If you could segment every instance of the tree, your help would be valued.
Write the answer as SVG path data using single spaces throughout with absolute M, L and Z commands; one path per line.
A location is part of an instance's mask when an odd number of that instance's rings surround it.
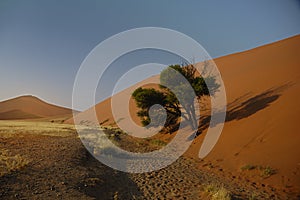
M 185 120 L 189 122 L 192 128 L 196 129 L 198 125 L 196 118 L 194 103 L 195 97 L 200 101 L 200 98 L 205 95 L 209 95 L 209 91 L 202 76 L 196 76 L 196 68 L 191 64 L 184 66 L 176 65 L 172 65 L 167 68 L 161 72 L 160 77 L 160 81 L 162 85 L 166 85 L 165 89 L 169 94 L 172 90 L 180 101 L 180 105 L 185 111 L 182 116 Z M 178 104 L 178 102 L 175 103 Z
M 152 105 L 159 104 L 164 108 L 167 114 L 166 127 L 171 127 L 175 125 L 181 115 L 195 130 L 198 126 L 198 122 L 197 122 L 194 104 L 195 98 L 200 102 L 201 97 L 210 94 L 206 83 L 208 82 L 214 90 L 210 90 L 214 92 L 219 88 L 214 77 L 209 77 L 205 79 L 201 76 L 196 74 L 196 68 L 191 64 L 187 65 L 171 65 L 160 73 L 160 80 L 161 84 L 160 86 L 161 90 L 139 88 L 134 91 L 133 96 L 139 109 L 138 115 L 141 119 L 144 126 L 150 124 L 149 110 Z M 162 112 L 161 108 L 155 111 L 156 114 L 151 116 L 153 125 L 159 124 L 159 116 Z M 185 111 L 182 114 L 181 108 Z
M 175 108 L 176 103 L 174 103 L 176 98 L 174 100 L 174 95 L 170 96 L 171 93 L 165 93 L 161 91 L 156 90 L 152 88 L 143 88 L 139 87 L 141 88 L 136 89 L 132 95 L 135 100 L 137 105 L 140 109 L 137 113 L 137 114 L 141 119 L 142 125 L 145 126 L 149 125 L 151 122 L 151 125 L 156 127 L 160 125 L 162 120 L 163 113 L 166 112 L 167 116 L 166 117 L 165 129 L 166 128 L 170 130 L 174 128 L 173 127 L 177 122 L 177 120 L 181 113 L 180 114 L 180 109 Z M 151 106 L 156 105 L 154 104 L 158 104 L 162 107 L 154 107 L 154 109 L 151 114 L 151 120 L 149 113 Z M 172 102 L 172 104 L 169 103 Z
M 149 89 L 137 88 L 132 95 L 135 100 L 137 105 L 140 109 L 137 114 L 141 119 L 142 125 L 146 126 L 150 124 L 149 110 L 153 105 L 158 104 L 164 107 L 167 101 L 166 102 L 166 97 L 164 93 L 161 92 L 151 88 L 152 89 Z M 157 110 L 158 114 L 157 116 L 159 116 L 160 113 L 159 110 Z M 158 123 L 153 123 L 153 125 L 156 125 Z

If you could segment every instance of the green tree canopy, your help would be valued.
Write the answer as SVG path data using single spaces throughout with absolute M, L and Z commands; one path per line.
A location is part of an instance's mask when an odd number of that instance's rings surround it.
M 161 84 L 160 86 L 161 90 L 156 90 L 152 88 L 149 89 L 141 88 L 136 89 L 132 95 L 135 100 L 137 105 L 140 109 L 137 114 L 141 119 L 143 125 L 148 125 L 151 121 L 149 114 L 149 110 L 153 105 L 158 104 L 162 106 L 154 112 L 155 114 L 151 116 L 153 121 L 157 121 L 150 123 L 156 126 L 161 118 L 158 116 L 163 113 L 161 108 L 164 108 L 167 116 L 165 127 L 173 127 L 177 122 L 179 117 L 182 116 L 187 121 L 188 121 L 193 128 L 197 128 L 198 124 L 196 117 L 194 103 L 196 97 L 199 102 L 201 97 L 208 95 L 212 92 L 213 93 L 217 90 L 219 86 L 216 82 L 215 78 L 213 77 L 204 78 L 196 73 L 196 70 L 194 66 L 190 64 L 185 66 L 175 65 L 170 66 L 161 72 L 160 79 Z M 182 113 L 181 108 L 185 111 Z M 208 88 L 209 85 L 210 91 Z

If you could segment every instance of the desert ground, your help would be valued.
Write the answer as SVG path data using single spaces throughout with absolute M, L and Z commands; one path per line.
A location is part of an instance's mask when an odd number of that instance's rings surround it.
M 188 157 L 184 156 L 171 165 L 159 171 L 139 174 L 131 174 L 114 170 L 100 163 L 84 148 L 73 126 L 64 124 L 57 124 L 49 122 L 11 121 L 0 121 L 1 127 L 0 131 L 1 135 L 0 179 L 1 183 L 0 192 L 1 199 L 212 199 L 268 199 L 272 198 L 282 199 L 290 197 L 282 191 L 268 185 L 263 186 L 256 182 L 247 182 L 242 175 L 235 177 L 236 181 L 230 181 L 231 177 L 219 177 L 214 173 L 213 167 L 220 171 L 222 168 L 203 161 L 197 161 Z M 138 141 L 130 138 L 124 133 L 116 134 L 115 129 L 106 131 L 109 136 L 113 133 L 112 140 L 118 142 L 120 146 L 132 151 L 136 148 L 143 151 L 148 151 L 159 148 L 166 144 L 150 140 L 144 140 Z
M 221 73 L 225 85 L 228 105 L 227 104 L 226 120 L 222 134 L 217 144 L 207 157 L 199 160 L 198 153 L 207 131 L 210 117 L 209 100 L 202 110 L 200 121 L 199 134 L 185 154 L 168 167 L 150 173 L 133 174 L 116 171 L 100 163 L 84 147 L 74 127 L 71 110 L 48 104 L 34 97 L 29 96 L 17 98 L 0 103 L 0 199 L 7 199 L 300 199 L 300 150 L 299 120 L 300 56 L 300 35 L 242 52 L 214 59 Z M 116 125 L 116 121 L 122 120 L 125 125 L 128 118 L 113 119 L 110 98 L 87 110 L 76 114 L 76 118 L 86 121 L 91 119 L 91 112 L 95 108 L 99 122 L 110 140 L 125 150 L 146 152 L 161 148 L 173 139 L 175 133 L 161 133 L 147 139 L 137 139 L 121 131 Z M 116 98 L 122 99 L 131 94 L 134 89 L 150 81 L 159 80 L 157 75 L 116 94 Z M 136 115 L 137 108 L 132 98 L 129 102 L 130 113 L 134 121 L 139 124 L 139 119 Z M 196 67 L 204 64 L 197 62 Z M 158 87 L 151 84 L 146 87 Z

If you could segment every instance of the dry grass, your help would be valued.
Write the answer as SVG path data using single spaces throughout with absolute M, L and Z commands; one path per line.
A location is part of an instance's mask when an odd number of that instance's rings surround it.
M 0 120 L 0 137 L 8 138 L 9 137 L 13 137 L 17 135 L 30 134 L 34 134 L 45 135 L 54 136 L 65 137 L 69 136 L 74 135 L 76 131 L 75 130 L 74 125 L 47 122 L 35 121 L 16 121 L 4 120 Z
M 241 167 L 241 169 L 242 171 L 246 171 L 255 170 L 255 172 L 259 173 L 259 176 L 263 178 L 267 178 L 275 174 L 276 174 L 276 170 L 272 168 L 269 166 L 262 166 L 256 165 L 248 164 Z
M 18 154 L 14 155 L 13 155 L 9 152 L 6 150 L 0 150 L 0 177 L 2 176 L 18 170 L 20 170 L 24 167 L 29 164 L 30 160 Z
M 231 195 L 229 191 L 225 188 L 224 187 L 224 186 L 212 183 L 205 186 L 204 189 L 205 193 L 207 193 L 212 200 L 231 200 Z
M 161 140 L 157 139 L 152 139 L 154 140 L 150 140 L 150 143 L 157 146 L 166 146 L 167 144 L 167 143 Z
M 257 200 L 258 199 L 258 195 L 256 193 L 252 193 L 249 197 L 248 200 Z
M 260 176 L 263 178 L 267 178 L 275 174 L 276 174 L 276 170 L 270 167 L 271 166 L 268 166 L 264 167 L 260 167 L 260 172 L 261 170 Z
M 248 171 L 256 169 L 257 166 L 249 164 L 242 166 L 241 169 L 243 171 L 247 170 Z

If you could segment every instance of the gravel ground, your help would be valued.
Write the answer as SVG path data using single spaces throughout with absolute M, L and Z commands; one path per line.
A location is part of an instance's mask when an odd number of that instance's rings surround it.
M 117 171 L 110 168 L 102 164 L 91 156 L 83 146 L 77 136 L 59 137 L 31 135 L 6 138 L 0 138 L 0 148 L 9 151 L 12 155 L 19 154 L 29 159 L 30 163 L 22 169 L 5 175 L 0 178 L 0 199 L 123 199 L 209 199 L 209 195 L 204 192 L 205 185 L 212 184 L 224 185 L 222 186 L 231 193 L 232 199 L 248 199 L 255 193 L 256 199 L 285 199 L 272 190 L 264 191 L 255 185 L 248 183 L 239 186 L 230 180 L 221 179 L 212 173 L 199 169 L 200 162 L 188 158 L 182 157 L 172 164 L 167 167 L 157 171 L 147 173 L 133 174 Z

